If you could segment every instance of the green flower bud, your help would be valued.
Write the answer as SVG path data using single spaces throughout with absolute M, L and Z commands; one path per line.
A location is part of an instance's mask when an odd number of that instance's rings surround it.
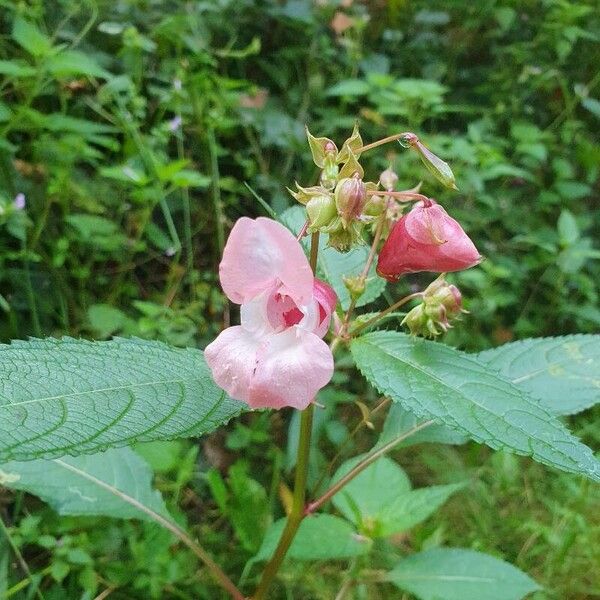
M 457 287 L 444 281 L 446 275 L 442 274 L 424 290 L 421 304 L 409 311 L 402 323 L 407 325 L 412 335 L 421 335 L 425 337 L 434 337 L 452 327 L 450 321 L 458 318 L 461 313 L 466 312 L 462 308 L 462 296 Z
M 309 231 L 312 233 L 320 229 L 320 228 L 328 226 L 337 216 L 337 212 L 335 200 L 331 194 L 324 195 L 322 194 L 311 198 L 306 205 L 306 209 L 309 221 Z
M 353 276 L 343 277 L 344 284 L 350 295 L 351 299 L 355 301 L 359 299 L 363 295 L 366 286 L 365 279 L 359 275 L 360 276 Z
M 322 170 L 320 177 L 320 181 L 321 185 L 331 191 L 335 186 L 340 176 L 339 173 L 339 167 L 335 160 L 335 156 L 332 154 L 328 154 L 324 162 L 324 167 Z
M 399 141 L 402 146 L 414 149 L 419 155 L 423 164 L 437 180 L 445 186 L 451 189 L 458 190 L 453 172 L 448 164 L 428 149 L 425 145 L 421 143 L 418 137 L 412 133 L 406 133 Z
M 338 213 L 345 225 L 353 221 L 361 215 L 367 200 L 367 189 L 364 183 L 357 174 L 355 176 L 343 179 L 338 182 L 335 191 L 335 201 Z
M 287 189 L 290 194 L 301 204 L 305 205 L 313 198 L 325 195 L 330 195 L 330 192 L 322 186 L 311 186 L 305 188 L 301 186 L 296 182 L 297 191 L 294 191 L 288 188 Z

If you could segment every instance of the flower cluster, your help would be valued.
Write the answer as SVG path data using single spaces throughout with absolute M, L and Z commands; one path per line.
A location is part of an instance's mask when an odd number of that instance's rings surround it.
M 219 272 L 222 288 L 229 300 L 241 306 L 241 324 L 226 329 L 205 349 L 205 357 L 215 380 L 231 397 L 245 402 L 254 408 L 307 407 L 333 374 L 332 350 L 322 339 L 328 331 L 332 315 L 336 317 L 338 339 L 349 339 L 350 314 L 366 287 L 366 278 L 381 243 L 376 270 L 379 276 L 394 282 L 406 274 L 421 272 L 443 273 L 419 295 L 423 301 L 408 313 L 403 322 L 414 335 L 435 336 L 451 327 L 450 322 L 463 312 L 460 290 L 446 282 L 443 274 L 470 268 L 480 262 L 481 256 L 464 230 L 437 202 L 419 193 L 419 189 L 395 191 L 399 177 L 390 169 L 385 169 L 378 182 L 364 181 L 364 171 L 358 160 L 364 151 L 392 139 L 417 152 L 428 170 L 447 188 L 457 189 L 450 166 L 431 152 L 413 133 L 400 134 L 365 146 L 357 127 L 339 150 L 332 140 L 307 134 L 313 160 L 321 171 L 318 186 L 304 187 L 297 184 L 292 196 L 306 208 L 306 224 L 301 233 L 324 233 L 330 247 L 345 252 L 362 243 L 365 227 L 374 233 L 371 251 L 362 274 L 343 278 L 353 302 L 342 320 L 335 313 L 337 298 L 332 288 L 315 277 L 300 242 L 283 225 L 266 218 L 241 218 L 233 227 L 224 250 Z

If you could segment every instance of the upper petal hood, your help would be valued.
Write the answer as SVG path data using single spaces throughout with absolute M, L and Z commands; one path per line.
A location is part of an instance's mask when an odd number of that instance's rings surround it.
M 308 304 L 312 298 L 314 278 L 309 264 L 300 244 L 288 229 L 275 221 L 261 217 L 253 220 L 243 216 L 236 222 L 227 240 L 219 270 L 222 288 L 229 299 L 238 304 L 247 303 L 262 292 L 281 282 L 285 290 L 299 306 Z

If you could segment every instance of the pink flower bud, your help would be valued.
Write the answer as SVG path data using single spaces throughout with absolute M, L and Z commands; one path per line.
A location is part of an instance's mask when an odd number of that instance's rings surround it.
M 367 198 L 367 191 L 364 183 L 357 175 L 340 180 L 337 185 L 335 191 L 335 200 L 338 213 L 344 223 L 348 223 L 360 216 L 364 208 Z
M 390 191 L 394 190 L 395 186 L 398 181 L 398 176 L 390 167 L 382 172 L 379 179 L 381 184 L 385 190 Z
M 467 269 L 481 262 L 481 256 L 470 239 L 457 221 L 450 217 L 442 207 L 432 200 L 428 200 L 419 203 L 395 224 L 379 255 L 377 270 L 379 275 L 391 281 L 396 280 L 404 274 L 424 271 L 433 272 L 449 272 Z

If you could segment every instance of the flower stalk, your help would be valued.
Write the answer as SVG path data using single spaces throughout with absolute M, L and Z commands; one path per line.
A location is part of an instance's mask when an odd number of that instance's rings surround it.
M 301 414 L 300 428 L 293 496 L 292 509 L 288 518 L 277 547 L 273 555 L 265 567 L 257 589 L 252 600 L 263 600 L 266 596 L 304 517 L 304 512 L 306 500 L 306 492 L 311 440 L 314 406 L 312 402 Z M 310 262 L 311 269 L 316 273 L 319 243 L 319 232 L 314 232 L 311 237 Z

